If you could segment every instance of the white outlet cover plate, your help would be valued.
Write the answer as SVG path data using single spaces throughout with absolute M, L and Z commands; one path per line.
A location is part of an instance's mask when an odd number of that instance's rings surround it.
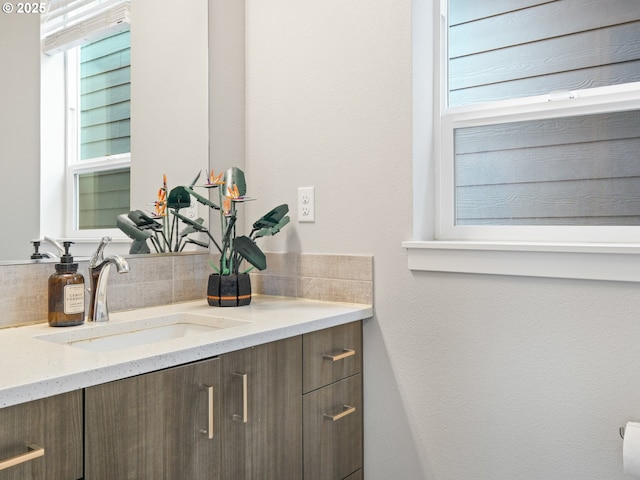
M 298 187 L 298 223 L 311 223 L 315 222 L 315 187 Z

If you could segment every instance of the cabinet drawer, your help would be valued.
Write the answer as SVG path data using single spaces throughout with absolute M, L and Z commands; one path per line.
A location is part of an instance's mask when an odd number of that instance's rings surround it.
M 343 479 L 362 468 L 363 457 L 362 410 L 362 375 L 358 374 L 305 395 L 303 399 L 304 443 L 304 480 L 338 480 Z
M 362 332 L 361 321 L 343 325 L 306 334 L 303 337 L 303 391 L 306 393 L 361 372 L 362 358 Z
M 80 391 L 73 392 L 0 409 L 0 480 L 73 480 L 82 477 L 82 395 Z

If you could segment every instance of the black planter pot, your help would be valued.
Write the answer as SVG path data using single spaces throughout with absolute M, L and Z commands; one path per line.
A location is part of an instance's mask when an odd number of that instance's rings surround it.
M 210 274 L 208 282 L 207 295 L 207 301 L 210 306 L 220 306 L 224 307 L 249 305 L 251 301 L 251 286 L 249 274 L 234 274 L 230 275 Z

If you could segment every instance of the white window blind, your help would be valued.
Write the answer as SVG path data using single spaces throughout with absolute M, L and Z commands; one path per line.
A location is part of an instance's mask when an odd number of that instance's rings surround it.
M 43 41 L 43 51 L 49 55 L 57 53 L 94 40 L 110 32 L 114 33 L 128 29 L 130 22 L 130 2 L 126 0 L 48 0 L 47 5 L 47 11 L 41 16 L 42 22 L 41 33 Z
M 48 0 L 45 13 L 41 14 L 41 32 L 43 53 L 50 55 L 64 53 L 65 59 L 59 72 L 64 78 L 66 89 L 65 111 L 61 113 L 66 120 L 67 135 L 66 158 L 66 180 L 68 219 L 67 231 L 69 236 L 80 237 L 96 235 L 95 230 L 115 229 L 117 215 L 129 211 L 130 185 L 130 2 L 126 0 Z

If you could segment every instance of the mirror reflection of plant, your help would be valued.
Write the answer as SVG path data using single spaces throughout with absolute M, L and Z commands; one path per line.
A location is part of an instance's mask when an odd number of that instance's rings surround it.
M 247 190 L 244 172 L 235 166 L 216 176 L 212 170 L 208 175 L 206 184 L 202 187 L 209 189 L 218 189 L 218 204 L 195 191 L 195 186 L 200 176 L 200 171 L 189 186 L 178 186 L 169 191 L 165 174 L 154 205 L 156 213 L 150 214 L 137 210 L 118 217 L 118 225 L 121 230 L 134 240 L 130 253 L 151 253 L 146 240 L 149 240 L 158 253 L 182 251 L 186 245 L 190 243 L 206 248 L 210 245 L 188 237 L 193 233 L 205 233 L 220 255 L 219 266 L 211 265 L 221 275 L 246 273 L 255 268 L 263 271 L 266 267 L 266 257 L 256 243 L 257 238 L 275 235 L 290 221 L 287 204 L 277 206 L 255 222 L 249 235 L 236 236 L 237 205 L 254 199 L 245 195 Z M 216 240 L 201 218 L 194 220 L 180 213 L 180 209 L 191 206 L 191 197 L 201 204 L 219 212 L 220 224 L 220 243 Z M 240 267 L 244 259 L 252 266 L 240 272 Z M 187 226 L 178 233 L 180 221 Z
M 147 240 L 151 243 L 156 253 L 182 252 L 187 244 L 193 244 L 205 248 L 209 246 L 205 243 L 188 236 L 198 231 L 193 225 L 202 225 L 205 219 L 199 218 L 191 221 L 180 232 L 180 217 L 188 218 L 179 214 L 180 209 L 189 207 L 191 203 L 191 196 L 184 186 L 176 187 L 169 191 L 167 185 L 167 177 L 163 174 L 163 182 L 158 191 L 157 200 L 153 203 L 154 213 L 138 210 L 131 211 L 126 215 L 118 215 L 117 220 L 117 225 L 125 234 L 134 240 L 129 253 L 151 253 Z M 195 184 L 200 176 L 200 172 L 193 181 L 191 185 Z

